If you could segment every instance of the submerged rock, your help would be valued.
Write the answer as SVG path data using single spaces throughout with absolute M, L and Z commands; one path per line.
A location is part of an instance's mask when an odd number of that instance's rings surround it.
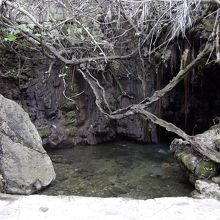
M 50 159 L 46 152 L 43 148 L 41 139 L 35 127 L 32 123 L 27 113 L 15 102 L 5 98 L 0 94 L 0 178 L 0 190 L 3 192 L 17 194 L 31 194 L 50 184 L 55 178 L 55 173 Z

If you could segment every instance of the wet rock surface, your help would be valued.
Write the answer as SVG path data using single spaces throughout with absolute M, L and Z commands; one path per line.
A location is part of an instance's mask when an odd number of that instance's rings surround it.
M 51 160 L 42 146 L 42 142 L 38 133 L 35 127 L 31 121 L 27 113 L 15 102 L 7 99 L 0 95 L 0 187 L 2 192 L 18 194 L 30 194 L 39 190 L 47 186 L 55 179 L 55 175 Z

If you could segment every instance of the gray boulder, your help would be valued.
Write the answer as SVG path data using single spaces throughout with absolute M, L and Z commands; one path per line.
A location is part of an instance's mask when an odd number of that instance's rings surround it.
M 220 201 L 220 188 L 218 184 L 211 182 L 213 181 L 205 180 L 197 180 L 195 184 L 195 190 L 192 194 L 193 197 L 198 198 L 207 198 L 216 199 Z
M 5 98 L 0 94 L 0 191 L 15 194 L 31 194 L 49 185 L 55 178 L 55 173 L 50 159 L 46 152 L 43 148 L 41 139 L 35 127 L 32 123 L 27 113 L 15 102 Z

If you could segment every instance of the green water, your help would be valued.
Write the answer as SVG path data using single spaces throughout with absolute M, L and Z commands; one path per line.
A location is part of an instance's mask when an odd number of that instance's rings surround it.
M 144 199 L 168 196 L 188 196 L 193 189 L 189 183 L 185 173 L 176 162 L 170 153 L 167 147 L 159 145 L 146 145 L 127 142 L 116 142 L 114 143 L 102 144 L 94 146 L 80 146 L 69 149 L 59 150 L 48 152 L 53 162 L 57 177 L 56 181 L 48 188 L 42 192 L 42 194 L 51 195 L 76 195 L 83 196 L 106 197 L 127 197 L 140 199 Z

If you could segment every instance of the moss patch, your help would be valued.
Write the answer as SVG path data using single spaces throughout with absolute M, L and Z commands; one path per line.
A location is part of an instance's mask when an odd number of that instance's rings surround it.
M 38 132 L 41 138 L 45 138 L 48 137 L 48 133 L 46 127 L 41 127 L 43 128 L 40 128 L 39 127 Z
M 213 163 L 215 162 L 209 161 L 200 161 L 200 162 L 196 168 L 195 173 L 199 178 L 209 178 L 215 175 L 217 171 L 217 164 Z

